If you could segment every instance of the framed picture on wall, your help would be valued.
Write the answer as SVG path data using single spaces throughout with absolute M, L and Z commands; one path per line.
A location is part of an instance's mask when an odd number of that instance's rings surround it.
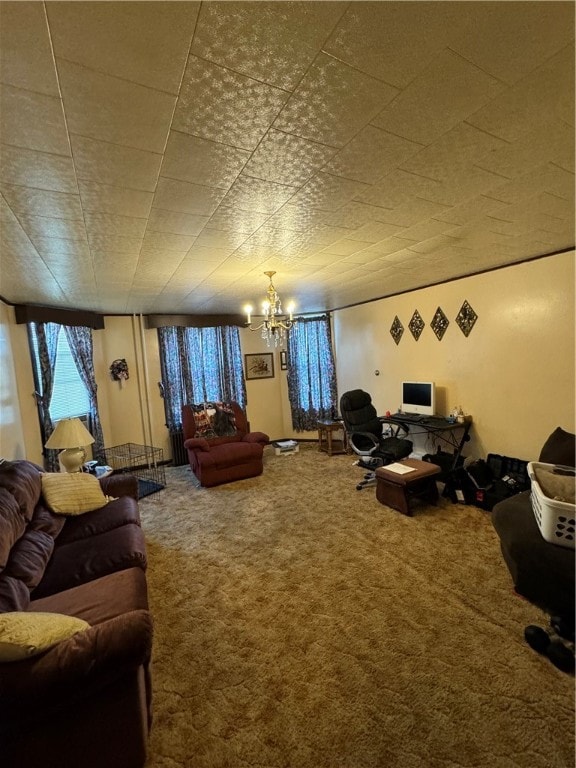
M 283 351 L 280 351 L 280 366 L 281 370 L 287 370 L 288 366 L 287 357 L 287 353 L 285 350 L 281 350 Z
M 245 376 L 247 380 L 255 379 L 274 378 L 274 368 L 273 353 L 261 353 L 259 354 L 245 354 Z

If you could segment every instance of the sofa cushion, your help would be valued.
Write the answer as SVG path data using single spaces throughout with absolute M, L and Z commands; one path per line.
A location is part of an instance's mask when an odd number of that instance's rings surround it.
M 55 612 L 81 618 L 93 626 L 133 610 L 148 610 L 148 600 L 146 576 L 143 570 L 138 567 L 123 570 L 104 576 L 87 583 L 30 602 L 29 611 Z
M 132 497 L 123 497 L 111 501 L 105 506 L 78 516 L 71 516 L 67 518 L 59 518 L 65 521 L 65 526 L 58 540 L 58 546 L 99 534 L 127 524 L 140 525 L 140 516 L 137 502 Z
M 54 539 L 46 533 L 42 531 L 27 530 L 21 538 L 12 547 L 8 561 L 2 575 L 13 577 L 21 581 L 30 589 L 36 587 L 42 578 L 49 560 L 54 548 Z
M 576 466 L 576 460 L 575 456 L 576 452 L 576 436 L 564 430 L 558 426 L 551 435 L 547 439 L 540 453 L 539 461 L 545 463 L 562 465 L 572 467 Z
M 35 509 L 31 520 L 28 526 L 29 530 L 34 530 L 43 531 L 55 539 L 61 532 L 66 522 L 66 517 L 51 512 L 44 504 L 41 497 Z
M 30 603 L 30 592 L 24 582 L 12 576 L 7 576 L 5 572 L 0 575 L 0 614 L 6 612 L 27 610 Z
M 0 487 L 0 572 L 4 569 L 8 561 L 11 549 L 16 542 L 24 533 L 26 526 L 25 518 L 20 512 L 19 506 L 15 498 L 9 491 L 4 488 Z
M 31 462 L 23 460 L 16 461 L 1 461 L 0 466 L 0 487 L 4 488 L 13 495 L 17 502 L 21 513 L 29 522 L 32 518 L 33 513 L 41 494 L 41 469 Z
M 110 500 L 104 494 L 97 478 L 87 473 L 44 473 L 41 480 L 43 496 L 48 507 L 52 512 L 65 515 L 76 515 L 95 510 L 104 506 Z
M 42 653 L 58 643 L 71 637 L 78 632 L 88 629 L 90 625 L 84 620 L 74 617 L 52 613 L 20 612 L 0 614 L 0 662 L 18 661 Z
M 135 567 L 146 568 L 146 549 L 143 531 L 138 525 L 128 524 L 100 534 L 68 543 L 61 543 L 57 546 L 40 583 L 32 593 L 34 600 L 91 581 L 105 575 L 124 569 Z

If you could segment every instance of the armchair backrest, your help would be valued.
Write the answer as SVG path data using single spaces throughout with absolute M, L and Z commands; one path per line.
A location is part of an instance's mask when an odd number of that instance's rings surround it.
M 340 411 L 347 434 L 352 434 L 356 432 L 369 432 L 379 438 L 382 434 L 382 425 L 378 417 L 377 412 L 368 393 L 360 389 L 356 389 L 343 394 L 340 400 Z
M 205 403 L 197 405 L 183 405 L 182 412 L 183 436 L 185 440 L 196 437 L 204 437 L 214 444 L 241 440 L 249 431 L 246 414 L 237 402 L 228 403 Z M 206 408 L 217 411 L 213 417 L 207 417 Z M 222 434 L 218 434 L 218 423 L 223 423 L 224 428 Z M 236 428 L 234 433 L 232 427 Z

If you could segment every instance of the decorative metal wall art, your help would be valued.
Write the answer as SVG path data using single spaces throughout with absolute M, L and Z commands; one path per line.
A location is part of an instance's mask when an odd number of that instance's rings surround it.
M 418 341 L 419 338 L 425 326 L 425 324 L 421 316 L 416 309 L 413 314 L 409 324 L 409 328 L 415 340 Z
M 455 320 L 460 329 L 465 336 L 468 337 L 478 317 L 477 315 L 469 303 L 465 300 L 461 307 Z
M 449 324 L 449 321 L 445 314 L 440 307 L 438 307 L 431 323 L 431 326 L 435 334 L 439 341 L 442 340 L 443 337 Z
M 119 381 L 129 380 L 129 371 L 127 361 L 124 359 L 117 359 L 112 362 L 109 368 L 109 370 L 112 380 Z
M 395 316 L 394 320 L 390 329 L 390 332 L 397 346 L 398 345 L 404 332 L 404 328 L 398 317 L 399 316 Z

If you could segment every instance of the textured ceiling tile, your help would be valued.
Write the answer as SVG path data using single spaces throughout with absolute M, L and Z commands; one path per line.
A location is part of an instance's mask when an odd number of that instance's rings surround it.
M 320 54 L 295 91 L 274 124 L 274 128 L 334 147 L 340 147 L 350 140 L 392 100 L 398 92 L 395 88 L 372 78 L 324 54 Z
M 154 153 L 104 142 L 71 134 L 71 140 L 73 157 L 78 179 L 86 180 L 144 191 L 153 192 L 156 188 L 162 158 L 161 154 Z
M 19 218 L 22 225 L 32 240 L 37 237 L 56 238 L 63 238 L 75 241 L 87 243 L 86 233 L 83 219 L 70 220 L 69 219 L 21 214 Z
M 202 233 L 198 236 L 192 249 L 203 247 L 212 247 L 216 249 L 228 249 L 227 256 L 233 250 L 241 245 L 247 238 L 246 234 L 226 231 L 221 231 L 205 228 Z
M 146 227 L 146 219 L 124 216 L 120 216 L 107 213 L 93 212 L 85 212 L 84 217 L 88 236 L 100 234 L 105 235 L 122 235 L 130 237 L 143 237 Z
M 293 90 L 320 49 L 329 31 L 342 14 L 346 7 L 346 3 L 322 2 L 295 3 L 259 2 L 257 14 L 251 3 L 239 2 L 211 2 L 203 4 L 192 48 L 194 54 L 251 77 L 287 90 Z
M 59 98 L 2 85 L 0 89 L 0 134 L 3 143 L 18 147 L 47 152 L 59 155 L 70 156 L 70 151 L 61 102 Z
M 408 201 L 417 195 L 425 197 L 441 186 L 439 182 L 423 176 L 406 172 L 401 169 L 397 169 L 381 180 L 380 184 L 370 187 L 358 195 L 358 199 L 370 205 L 385 208 L 394 208 Z M 373 215 L 378 220 L 382 220 L 377 211 Z
M 162 175 L 171 178 L 200 184 L 228 189 L 237 177 L 250 157 L 250 153 L 245 150 L 171 130 L 162 166 Z
M 463 225 L 473 221 L 482 216 L 491 213 L 504 210 L 508 207 L 506 203 L 491 197 L 486 197 L 481 195 L 466 202 L 450 208 L 444 212 L 435 214 L 434 218 L 457 225 Z
M 360 195 L 368 189 L 367 184 L 323 173 L 319 173 L 292 197 L 291 203 L 297 205 L 304 205 L 323 210 L 329 211 L 334 210 L 352 200 L 355 196 Z
M 70 237 L 70 233 L 66 233 L 67 237 L 37 236 L 31 236 L 32 242 L 39 254 L 43 256 L 58 255 L 69 255 L 80 254 L 85 257 L 89 257 L 90 253 L 86 236 L 82 236 Z M 64 223 L 64 220 L 58 220 L 54 219 L 50 221 Z
M 349 239 L 357 239 L 364 242 L 375 243 L 404 230 L 404 228 L 395 224 L 387 224 L 377 221 L 371 221 L 351 232 L 348 236 Z
M 271 182 L 241 175 L 232 186 L 226 197 L 226 204 L 243 210 L 272 214 L 291 198 L 294 193 L 294 188 Z
M 174 96 L 81 67 L 58 58 L 57 64 L 68 127 L 71 132 L 87 137 L 154 152 L 162 152 L 166 142 L 175 101 Z
M 222 143 L 249 150 L 256 147 L 286 101 L 288 93 L 192 56 L 188 62 L 173 121 L 174 129 Z
M 364 225 L 377 220 L 379 211 L 378 207 L 353 200 L 332 211 L 324 213 L 322 217 L 323 223 L 329 226 L 338 226 L 345 227 L 350 229 L 350 235 Z
M 362 129 L 358 135 L 348 144 L 336 154 L 332 161 L 326 166 L 325 170 L 336 175 L 368 183 L 375 183 L 383 176 L 388 174 L 422 149 L 422 145 L 391 134 L 370 125 Z
M 266 135 L 243 170 L 246 175 L 287 185 L 299 187 L 311 178 L 317 170 L 321 169 L 334 154 L 334 149 L 279 131 L 271 129 Z
M 403 170 L 441 180 L 467 169 L 472 165 L 481 161 L 485 157 L 498 150 L 508 146 L 503 140 L 479 130 L 466 123 L 460 123 L 431 144 L 424 148 L 414 156 L 402 163 Z
M 232 248 L 228 246 L 224 247 L 212 246 L 211 244 L 203 245 L 199 245 L 197 241 L 189 250 L 185 259 L 193 261 L 196 260 L 200 262 L 220 263 L 228 257 L 233 247 Z
M 154 207 L 171 211 L 209 216 L 213 213 L 226 193 L 222 190 L 174 180 L 161 177 L 158 182 L 157 190 L 154 199 Z
M 157 89 L 177 94 L 185 64 L 200 3 L 192 2 L 96 2 L 90 3 L 50 2 L 46 6 L 56 56 L 98 71 Z
M 332 244 L 325 249 L 326 252 L 343 257 L 354 254 L 368 246 L 372 243 L 347 239 L 343 239 Z
M 166 232 L 157 232 L 147 231 L 143 241 L 143 248 L 150 249 L 158 249 L 168 251 L 176 251 L 184 253 L 194 244 L 196 238 L 192 235 L 173 234 Z
M 148 226 L 148 232 L 164 232 L 179 235 L 198 235 L 210 219 L 208 216 L 202 216 L 179 213 L 153 208 L 151 211 Z
M 520 139 L 531 124 L 535 116 L 560 117 L 573 125 L 574 119 L 574 45 L 569 45 L 528 75 L 513 87 L 507 89 L 496 98 L 468 117 L 466 121 L 480 129 L 511 142 Z
M 82 219 L 82 212 L 78 195 L 45 190 L 39 190 L 27 187 L 23 187 L 7 184 L 1 184 L 1 191 L 13 211 L 18 213 L 67 219 Z
M 448 206 L 453 206 L 482 194 L 489 195 L 493 189 L 498 187 L 504 179 L 501 175 L 495 174 L 478 167 L 471 166 L 445 179 L 432 189 L 421 196 L 431 201 Z
M 245 211 L 238 208 L 230 207 L 222 203 L 210 218 L 208 226 L 213 229 L 230 231 L 248 234 L 252 234 L 257 229 L 269 218 L 268 214 L 251 211 Z
M 502 84 L 447 49 L 387 107 L 372 122 L 379 127 L 406 138 L 424 144 L 428 144 L 497 96 L 505 88 Z
M 454 3 L 422 2 L 353 2 L 323 49 L 356 68 L 399 88 L 404 88 L 422 72 L 437 52 L 444 48 L 455 25 L 464 22 L 455 12 Z
M 18 185 L 62 192 L 74 193 L 78 191 L 73 164 L 71 158 L 59 156 L 42 152 L 0 144 L 0 177 L 2 181 Z
M 47 95 L 58 97 L 59 93 L 44 11 L 44 4 L 39 2 L 1 2 L 0 7 L 0 78 L 3 83 Z
M 91 250 L 105 252 L 107 251 L 132 255 L 137 255 L 140 251 L 142 243 L 142 238 L 119 235 L 89 234 L 89 241 Z
M 386 213 L 379 214 L 379 220 L 388 223 L 400 224 L 409 227 L 421 221 L 435 216 L 438 214 L 446 211 L 446 206 L 426 200 L 418 198 L 414 198 Z
M 83 180 L 78 183 L 83 210 L 92 212 L 111 213 L 123 216 L 130 216 L 138 218 L 146 218 L 150 212 L 153 196 L 151 192 L 140 191 Z
M 525 2 L 513 4 L 505 2 L 474 3 L 469 6 L 469 24 L 459 32 L 450 32 L 450 48 L 488 73 L 509 83 L 514 83 L 566 46 L 574 39 L 574 4 L 563 2 Z M 520 11 L 522 16 L 521 23 L 517 23 Z M 491 43 L 486 45 L 486 39 Z

